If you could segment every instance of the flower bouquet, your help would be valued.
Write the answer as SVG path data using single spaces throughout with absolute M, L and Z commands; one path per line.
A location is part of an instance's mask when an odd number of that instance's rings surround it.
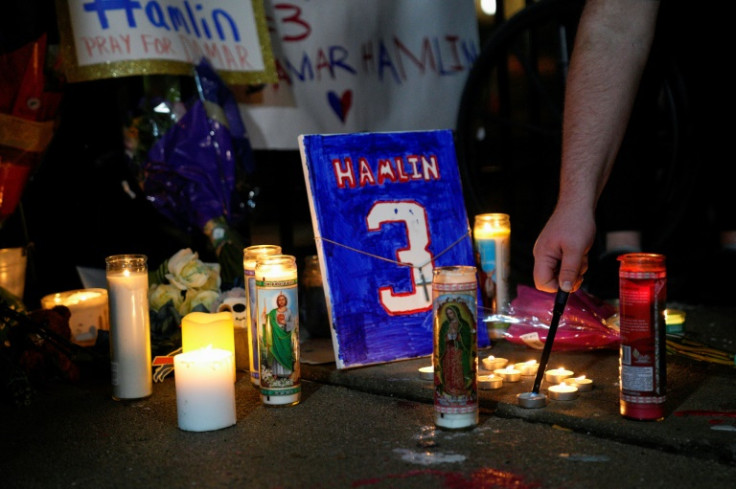
M 215 312 L 221 299 L 221 280 L 220 273 L 221 267 L 219 263 L 206 263 L 199 259 L 199 254 L 188 248 L 179 251 L 161 264 L 159 268 L 149 273 L 149 298 L 152 350 L 153 354 L 167 354 L 181 347 L 181 318 L 192 312 Z
M 125 131 L 125 146 L 134 171 L 139 175 L 139 183 L 148 200 L 154 208 L 181 229 L 198 231 L 207 237 L 221 268 L 222 286 L 226 289 L 242 284 L 243 278 L 242 251 L 245 246 L 241 231 L 247 206 L 241 192 L 245 176 L 253 171 L 253 155 L 235 98 L 207 61 L 203 60 L 195 68 L 194 80 L 198 96 L 186 106 L 181 102 L 181 92 L 175 77 L 164 78 L 164 88 L 159 87 L 159 97 L 146 99 L 142 115 L 133 119 Z

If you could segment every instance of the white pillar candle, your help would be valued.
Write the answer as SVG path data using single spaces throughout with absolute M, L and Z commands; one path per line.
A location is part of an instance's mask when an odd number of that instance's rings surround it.
M 234 365 L 234 356 L 232 351 L 213 348 L 203 348 L 174 356 L 176 398 L 177 402 L 178 425 L 181 430 L 198 432 L 222 429 L 236 424 L 235 388 L 231 378 Z
M 152 387 L 150 325 L 148 295 L 148 273 L 145 255 L 115 255 L 106 258 L 106 273 L 109 301 L 111 366 L 113 393 L 113 398 L 118 400 L 143 398 L 152 394 Z

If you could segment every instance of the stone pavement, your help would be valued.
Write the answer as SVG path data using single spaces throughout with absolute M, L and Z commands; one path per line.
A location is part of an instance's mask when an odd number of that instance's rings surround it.
M 303 364 L 304 392 L 301 404 L 289 408 L 264 407 L 245 373 L 240 373 L 236 385 L 237 425 L 213 432 L 193 433 L 178 430 L 174 379 L 155 384 L 153 396 L 145 400 L 123 403 L 110 400 L 110 386 L 103 378 L 76 385 L 50 384 L 27 409 L 0 406 L 0 477 L 3 489 L 64 487 L 87 488 L 173 487 L 342 488 L 566 488 L 733 487 L 736 480 L 736 369 L 668 354 L 668 395 L 666 419 L 658 422 L 630 421 L 618 415 L 618 352 L 610 351 L 552 352 L 549 366 L 563 366 L 595 380 L 595 388 L 573 401 L 553 401 L 538 410 L 518 407 L 515 394 L 531 390 L 532 376 L 497 390 L 481 390 L 481 423 L 471 431 L 453 432 L 434 429 L 431 384 L 419 377 L 418 368 L 429 364 L 428 357 L 340 371 L 331 363 Z M 736 325 L 734 310 L 687 306 L 686 333 L 733 353 Z M 539 357 L 539 351 L 502 341 L 480 353 L 504 357 L 515 363 Z M 303 358 L 317 357 L 325 345 L 314 341 L 303 344 Z

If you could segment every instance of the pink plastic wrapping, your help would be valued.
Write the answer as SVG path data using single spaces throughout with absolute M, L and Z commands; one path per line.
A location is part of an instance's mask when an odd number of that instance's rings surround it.
M 579 289 L 570 295 L 555 336 L 553 350 L 558 351 L 564 350 L 617 349 L 619 345 L 619 332 L 616 324 L 610 320 L 618 311 L 616 307 Z M 540 291 L 532 287 L 521 285 L 517 287 L 517 296 L 511 303 L 511 323 L 504 337 L 509 341 L 541 350 L 546 340 L 549 324 L 551 320 L 555 294 Z

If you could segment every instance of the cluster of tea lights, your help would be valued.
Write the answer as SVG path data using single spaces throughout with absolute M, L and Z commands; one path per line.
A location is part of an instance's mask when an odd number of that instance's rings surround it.
M 547 370 L 544 375 L 545 381 L 551 384 L 548 388 L 548 394 L 551 400 L 567 401 L 577 399 L 579 392 L 591 391 L 593 387 L 593 380 L 584 376 L 573 377 L 574 373 L 563 367 Z
M 534 377 L 538 374 L 539 364 L 536 360 L 530 360 L 525 362 L 510 364 L 508 359 L 491 355 L 481 359 L 482 370 L 492 372 L 488 374 L 481 374 L 477 376 L 478 388 L 484 390 L 492 390 L 499 389 L 506 383 L 513 383 L 518 382 L 524 377 Z M 547 391 L 550 399 L 558 401 L 568 401 L 576 399 L 579 393 L 593 390 L 593 380 L 583 376 L 574 376 L 574 372 L 563 367 L 559 367 L 544 371 L 544 379 L 549 385 Z M 433 366 L 426 366 L 419 369 L 420 378 L 427 380 L 433 380 Z M 543 395 L 538 398 L 543 402 Z

